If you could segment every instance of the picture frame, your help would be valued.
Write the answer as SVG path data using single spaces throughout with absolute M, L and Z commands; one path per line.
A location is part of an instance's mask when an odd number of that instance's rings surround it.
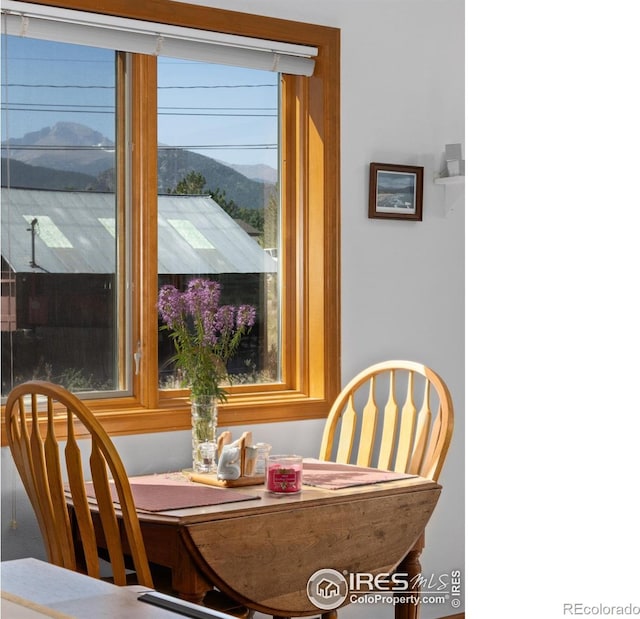
M 413 166 L 372 162 L 370 166 L 369 208 L 368 214 L 369 218 L 417 221 L 422 221 L 423 205 L 423 184 L 424 168 L 420 166 Z

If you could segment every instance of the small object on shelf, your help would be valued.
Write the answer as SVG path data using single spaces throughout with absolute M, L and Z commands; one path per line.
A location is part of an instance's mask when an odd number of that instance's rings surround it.
M 446 144 L 445 147 L 444 162 L 441 168 L 439 177 L 435 180 L 436 184 L 455 184 L 452 182 L 442 182 L 446 179 L 451 179 L 465 176 L 465 161 L 462 157 L 462 144 L 458 143 L 459 144 Z
M 449 177 L 454 177 L 460 175 L 460 161 L 456 159 L 457 160 L 447 160 L 447 172 Z
M 447 144 L 445 147 L 445 155 L 447 174 L 450 177 L 459 176 L 462 172 L 462 148 L 461 144 Z
M 445 158 L 447 161 L 454 160 L 458 160 L 458 161 L 462 160 L 462 145 L 459 143 L 455 144 L 445 144 Z
M 447 185 L 464 184 L 465 182 L 465 176 L 463 175 L 452 177 L 437 177 L 433 180 L 435 184 L 443 185 Z

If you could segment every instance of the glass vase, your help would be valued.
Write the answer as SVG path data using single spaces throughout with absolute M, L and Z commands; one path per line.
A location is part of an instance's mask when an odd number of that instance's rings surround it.
M 193 471 L 197 473 L 211 473 L 216 471 L 217 447 L 216 440 L 217 418 L 217 399 L 210 395 L 191 395 L 192 434 L 192 449 Z

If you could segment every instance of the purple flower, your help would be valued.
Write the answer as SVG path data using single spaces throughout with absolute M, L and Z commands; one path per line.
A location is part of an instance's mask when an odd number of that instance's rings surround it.
M 218 306 L 221 290 L 221 285 L 217 282 L 197 278 L 189 281 L 186 292 L 184 294 L 187 311 L 191 314 L 194 319 L 211 314 L 215 315 Z
M 157 306 L 161 317 L 174 342 L 176 350 L 175 360 L 177 369 L 182 375 L 184 384 L 189 385 L 193 394 L 210 394 L 224 399 L 226 392 L 220 386 L 220 381 L 227 376 L 226 363 L 237 351 L 242 337 L 254 324 L 256 319 L 256 311 L 253 306 L 243 305 L 237 307 L 231 305 L 219 306 L 221 294 L 221 283 L 200 278 L 189 280 L 185 292 L 181 292 L 171 285 L 164 285 L 159 292 Z
M 202 343 L 207 346 L 215 346 L 218 340 L 216 318 L 215 313 L 208 312 L 202 319 L 202 328 L 203 330 Z
M 163 320 L 171 330 L 183 324 L 185 307 L 182 293 L 171 285 L 164 285 L 159 292 L 158 309 Z
M 240 305 L 237 312 L 236 323 L 236 327 L 239 329 L 252 327 L 255 323 L 256 315 L 256 311 L 255 307 L 248 305 Z
M 216 314 L 216 326 L 218 331 L 222 333 L 232 331 L 235 326 L 235 306 L 227 305 L 219 308 Z

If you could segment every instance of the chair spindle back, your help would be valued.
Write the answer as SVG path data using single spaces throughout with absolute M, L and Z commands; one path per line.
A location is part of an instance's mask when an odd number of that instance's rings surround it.
M 127 554 L 131 555 L 139 584 L 149 587 L 153 585 L 134 502 L 125 468 L 117 451 L 106 431 L 86 405 L 63 387 L 42 381 L 31 381 L 14 387 L 8 397 L 6 407 L 6 431 L 12 456 L 34 510 L 44 541 L 49 561 L 54 564 L 100 578 L 100 567 L 93 518 L 87 494 L 87 482 L 91 479 L 115 582 L 118 586 L 127 584 L 123 540 L 127 543 Z M 67 436 L 63 460 L 56 432 L 56 420 L 65 419 Z M 77 438 L 89 438 L 89 476 L 85 475 L 81 448 Z M 67 505 L 70 499 L 73 505 L 77 535 L 73 531 L 73 525 Z M 119 526 L 114 499 L 118 502 L 124 530 Z
M 449 390 L 439 375 L 426 366 L 415 362 L 392 360 L 372 365 L 355 376 L 338 395 L 328 415 L 320 450 L 320 459 L 415 474 L 437 481 L 444 463 L 453 432 L 453 406 Z

